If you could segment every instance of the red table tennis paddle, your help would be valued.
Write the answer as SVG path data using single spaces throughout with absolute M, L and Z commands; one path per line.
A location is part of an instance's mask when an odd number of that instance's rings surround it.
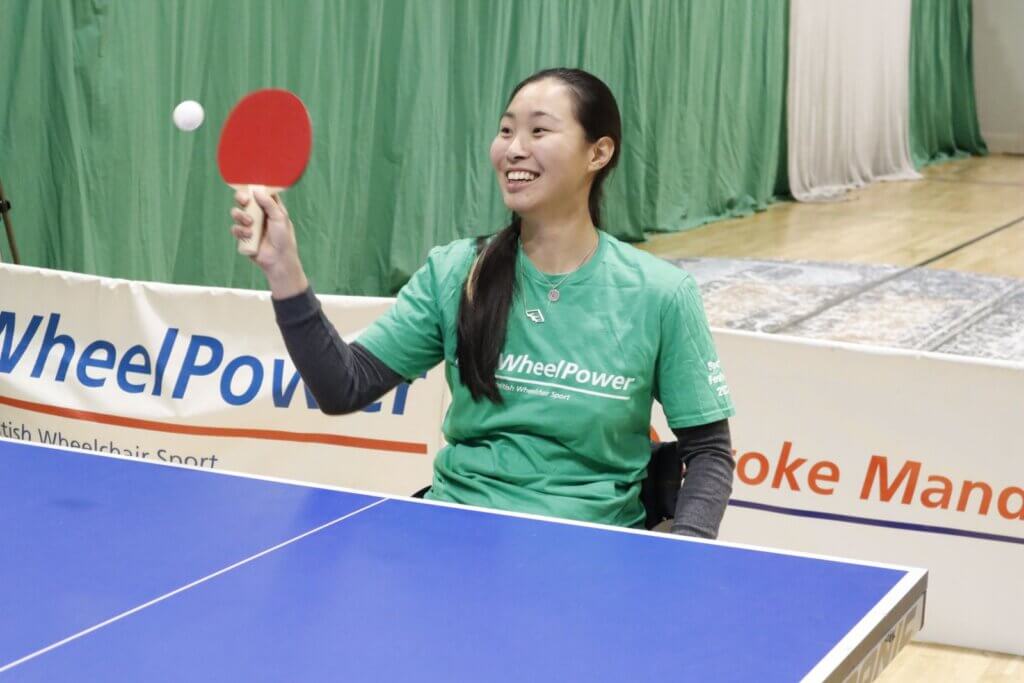
M 253 190 L 262 189 L 271 194 L 279 193 L 301 179 L 311 153 L 312 133 L 308 112 L 300 99 L 289 91 L 278 89 L 265 89 L 252 92 L 241 99 L 235 106 L 224 123 L 219 142 L 217 158 L 221 174 L 226 183 L 236 190 L 244 189 L 252 196 Z M 250 200 L 245 209 L 252 219 L 252 237 L 239 241 L 238 253 L 252 255 L 257 252 L 263 232 L 265 215 L 255 200 Z

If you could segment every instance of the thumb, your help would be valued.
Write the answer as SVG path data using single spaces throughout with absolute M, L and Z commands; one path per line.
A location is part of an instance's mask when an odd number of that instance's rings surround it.
M 280 218 L 280 205 L 263 189 L 258 189 L 253 192 L 253 198 L 268 217 L 268 219 Z

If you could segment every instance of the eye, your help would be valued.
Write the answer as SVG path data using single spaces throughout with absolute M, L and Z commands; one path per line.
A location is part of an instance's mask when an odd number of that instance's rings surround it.
M 548 129 L 540 127 L 535 127 L 533 130 L 533 134 L 535 135 L 539 134 L 543 132 L 548 132 Z
M 510 134 L 511 134 L 511 128 L 507 126 L 502 126 L 499 131 L 501 135 L 506 136 Z

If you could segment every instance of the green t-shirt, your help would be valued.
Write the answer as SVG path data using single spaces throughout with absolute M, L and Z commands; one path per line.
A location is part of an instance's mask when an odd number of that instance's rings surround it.
M 456 330 L 461 289 L 477 252 L 473 238 L 432 249 L 426 263 L 401 290 L 395 305 L 360 336 L 357 341 L 402 377 L 414 378 L 444 360 L 452 401 L 442 426 L 447 443 L 436 456 L 430 499 L 632 527 L 645 519 L 639 493 L 650 456 L 649 430 L 652 400 L 660 401 L 672 428 L 702 425 L 729 417 L 734 412 L 695 281 L 688 273 L 599 231 L 600 243 L 593 257 L 560 286 L 560 300 L 550 303 L 547 293 L 560 276 L 544 276 L 520 249 L 517 264 L 518 291 L 509 316 L 506 340 L 496 377 L 506 404 L 498 406 L 485 399 L 475 403 L 457 375 Z

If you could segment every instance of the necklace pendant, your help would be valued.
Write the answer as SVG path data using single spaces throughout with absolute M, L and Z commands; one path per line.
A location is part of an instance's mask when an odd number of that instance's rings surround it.
M 558 301 L 560 297 L 560 292 L 556 289 L 551 289 L 548 294 L 549 301 L 553 303 Z

